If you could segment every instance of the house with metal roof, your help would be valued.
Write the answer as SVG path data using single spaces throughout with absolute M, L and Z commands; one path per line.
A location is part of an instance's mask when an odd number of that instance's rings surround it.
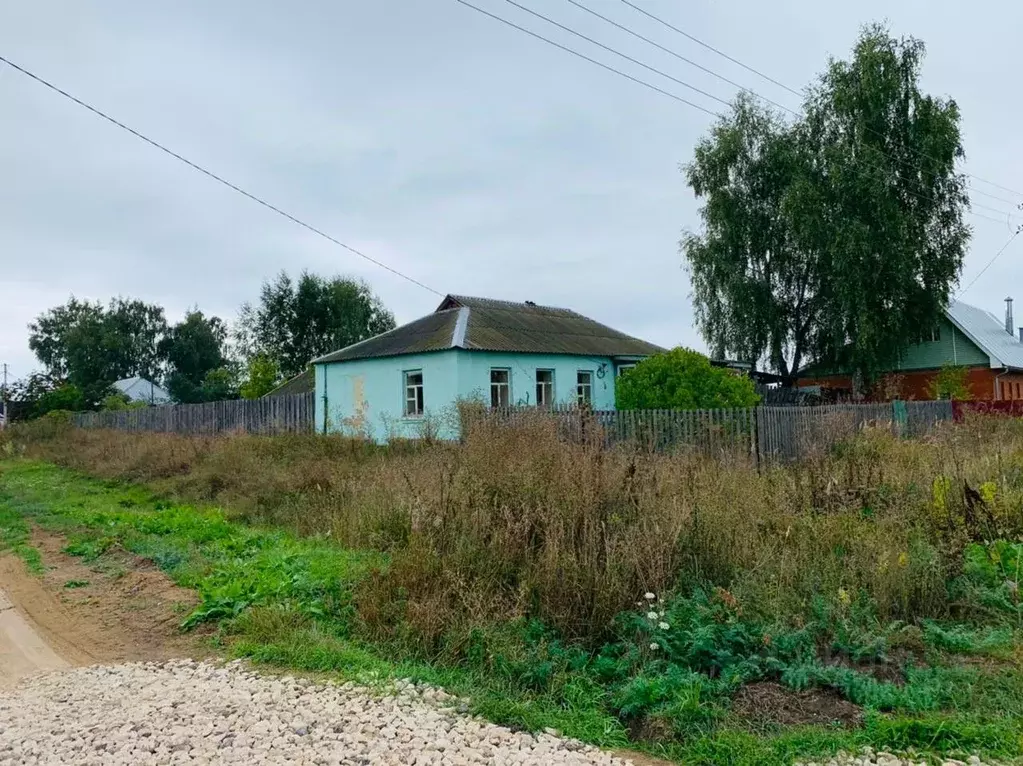
M 1007 298 L 1004 322 L 986 310 L 955 300 L 950 302 L 941 320 L 933 327 L 923 331 L 919 340 L 906 349 L 887 375 L 900 390 L 888 393 L 900 398 L 921 400 L 934 399 L 932 385 L 936 375 L 945 364 L 967 368 L 967 383 L 974 400 L 1006 400 L 1023 399 L 1023 328 L 1014 328 L 1011 298 Z M 811 367 L 801 372 L 797 385 L 802 388 L 810 387 L 852 392 L 853 386 L 851 376 L 846 372 L 826 373 Z
M 161 386 L 143 377 L 136 376 L 115 381 L 111 387 L 126 397 L 130 402 L 145 403 L 151 405 L 163 405 L 171 403 L 172 398 L 169 392 Z
M 313 360 L 317 431 L 360 433 L 380 442 L 395 437 L 417 438 L 427 426 L 443 437 L 457 437 L 454 409 L 458 400 L 477 399 L 492 407 L 570 405 L 585 404 L 599 410 L 615 409 L 614 387 L 616 377 L 642 359 L 665 350 L 567 309 L 489 299 L 448 295 L 433 313 L 397 328 Z

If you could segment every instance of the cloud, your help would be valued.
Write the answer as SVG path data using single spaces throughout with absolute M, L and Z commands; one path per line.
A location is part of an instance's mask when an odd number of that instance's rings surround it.
M 701 346 L 676 245 L 682 228 L 697 226 L 696 205 L 676 165 L 688 159 L 711 119 L 487 19 L 449 0 L 279 4 L 268 0 L 158 5 L 117 0 L 97 6 L 39 0 L 0 8 L 0 49 L 7 56 L 243 187 L 437 290 L 562 304 L 663 345 Z M 240 302 L 256 297 L 260 282 L 282 269 L 354 274 L 367 280 L 403 322 L 433 309 L 439 298 L 341 249 L 217 184 L 10 70 L 0 68 L 0 267 L 0 354 L 22 375 L 33 366 L 24 324 L 71 293 L 90 297 L 133 296 L 162 303 L 173 320 L 191 306 L 232 319 Z M 793 85 L 806 84 L 831 53 L 845 55 L 861 21 L 890 16 L 896 32 L 922 34 L 931 46 L 924 73 L 929 88 L 960 98 L 972 169 L 1020 189 L 1018 110 L 999 85 L 1013 65 L 1011 31 L 1023 23 L 1023 9 L 1001 2 L 997 28 L 949 8 L 893 8 L 879 0 L 825 11 L 808 0 L 787 0 L 767 10 L 750 0 L 736 6 L 679 8 L 666 0 L 652 0 L 644 6 Z M 799 100 L 610 0 L 588 0 L 593 7 L 693 59 L 796 107 Z M 566 6 L 543 8 L 561 20 L 728 99 L 733 94 L 721 83 Z M 1011 248 L 967 297 L 990 308 L 1020 277 L 1018 252 Z M 978 220 L 967 280 L 1006 240 L 1005 226 Z M 584 46 L 495 0 L 478 3 L 574 46 Z

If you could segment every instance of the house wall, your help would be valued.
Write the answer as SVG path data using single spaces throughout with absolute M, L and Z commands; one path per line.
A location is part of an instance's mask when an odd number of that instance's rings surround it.
M 610 410 L 615 409 L 614 384 L 614 365 L 609 357 L 583 357 L 564 355 L 505 353 L 476 351 L 468 352 L 462 351 L 459 360 L 459 396 L 463 398 L 480 397 L 490 403 L 490 371 L 494 368 L 509 369 L 511 374 L 510 402 L 518 407 L 536 405 L 536 370 L 549 369 L 554 371 L 554 401 L 558 404 L 571 404 L 576 402 L 576 386 L 577 372 L 583 370 L 593 372 L 592 404 L 595 409 Z
M 458 438 L 454 406 L 459 399 L 480 398 L 490 403 L 490 370 L 494 368 L 510 369 L 510 402 L 516 405 L 535 405 L 535 374 L 537 369 L 554 369 L 554 401 L 567 404 L 576 401 L 576 373 L 583 369 L 593 373 L 592 401 L 595 409 L 614 409 L 614 366 L 610 358 L 536 354 L 518 354 L 455 350 L 315 365 L 316 409 L 316 431 L 361 434 L 380 442 L 393 438 L 416 438 L 422 436 L 427 423 L 440 438 Z M 404 417 L 404 371 L 422 370 L 425 418 Z
M 992 369 L 986 365 L 968 368 L 967 382 L 972 398 L 979 401 L 1004 400 L 1016 400 L 1023 399 L 1023 375 L 1017 374 L 1003 375 L 999 369 Z M 909 400 L 930 400 L 934 398 L 931 389 L 933 381 L 940 370 L 932 369 L 893 373 L 901 379 L 897 398 Z M 818 386 L 834 389 L 852 390 L 852 380 L 850 376 L 837 375 L 799 379 L 798 387 Z
M 939 368 L 945 364 L 952 364 L 964 366 L 989 365 L 989 357 L 949 321 L 943 317 L 938 327 L 940 337 L 935 341 L 928 341 L 911 346 L 903 352 L 896 366 L 896 370 L 930 370 Z
M 449 350 L 419 354 L 316 365 L 316 424 L 318 432 L 335 432 L 361 434 L 380 442 L 393 438 L 419 438 L 427 426 L 436 427 L 441 438 L 455 438 L 458 432 L 451 423 L 450 408 L 457 397 L 458 385 L 457 351 Z M 408 418 L 404 416 L 404 371 L 422 370 L 425 418 Z

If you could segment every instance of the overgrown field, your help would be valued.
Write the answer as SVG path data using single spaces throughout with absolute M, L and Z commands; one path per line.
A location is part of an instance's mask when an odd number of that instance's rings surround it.
M 512 429 L 481 423 L 459 444 L 400 445 L 387 448 L 331 437 L 201 438 L 73 430 L 52 422 L 6 433 L 0 470 L 0 543 L 31 559 L 26 526 L 34 522 L 68 534 L 70 552 L 92 558 L 117 545 L 153 559 L 179 582 L 199 591 L 203 602 L 184 624 L 215 623 L 225 647 L 260 660 L 315 670 L 417 676 L 470 696 L 475 710 L 499 721 L 534 728 L 550 726 L 603 746 L 638 746 L 689 763 L 768 763 L 862 746 L 1009 757 L 1023 755 L 1023 679 L 1019 588 L 1023 533 L 1023 422 L 991 419 L 948 428 L 925 442 L 902 441 L 874 432 L 796 465 L 757 469 L 741 459 L 635 453 L 560 443 L 548 422 L 540 417 Z

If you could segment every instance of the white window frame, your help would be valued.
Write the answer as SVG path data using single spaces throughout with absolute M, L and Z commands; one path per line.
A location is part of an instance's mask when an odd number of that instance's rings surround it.
M 628 363 L 622 363 L 617 366 L 617 372 L 618 378 L 624 373 L 635 368 L 637 364 L 636 362 L 632 362 Z
M 594 372 L 591 370 L 577 370 L 576 400 L 577 404 L 581 405 L 585 403 L 592 404 L 593 384 Z M 581 381 L 584 375 L 586 378 L 586 382 Z
M 422 369 L 403 370 L 403 413 L 405 418 L 419 418 L 423 416 L 425 408 L 424 377 Z M 418 383 L 410 382 L 410 378 L 417 374 L 419 378 Z
M 549 408 L 553 406 L 555 399 L 555 370 L 550 368 L 537 368 L 534 377 L 535 382 L 536 404 L 539 407 Z M 542 373 L 549 374 L 549 380 L 543 382 L 539 378 Z M 542 396 L 541 392 L 546 389 L 547 393 L 546 397 Z
M 511 406 L 511 369 L 503 367 L 490 368 L 490 404 L 491 408 L 503 408 Z M 495 382 L 494 377 L 496 373 L 505 375 L 505 380 Z M 502 388 L 504 395 L 504 403 L 501 402 L 501 392 Z M 495 404 L 495 387 L 497 391 L 497 404 Z

